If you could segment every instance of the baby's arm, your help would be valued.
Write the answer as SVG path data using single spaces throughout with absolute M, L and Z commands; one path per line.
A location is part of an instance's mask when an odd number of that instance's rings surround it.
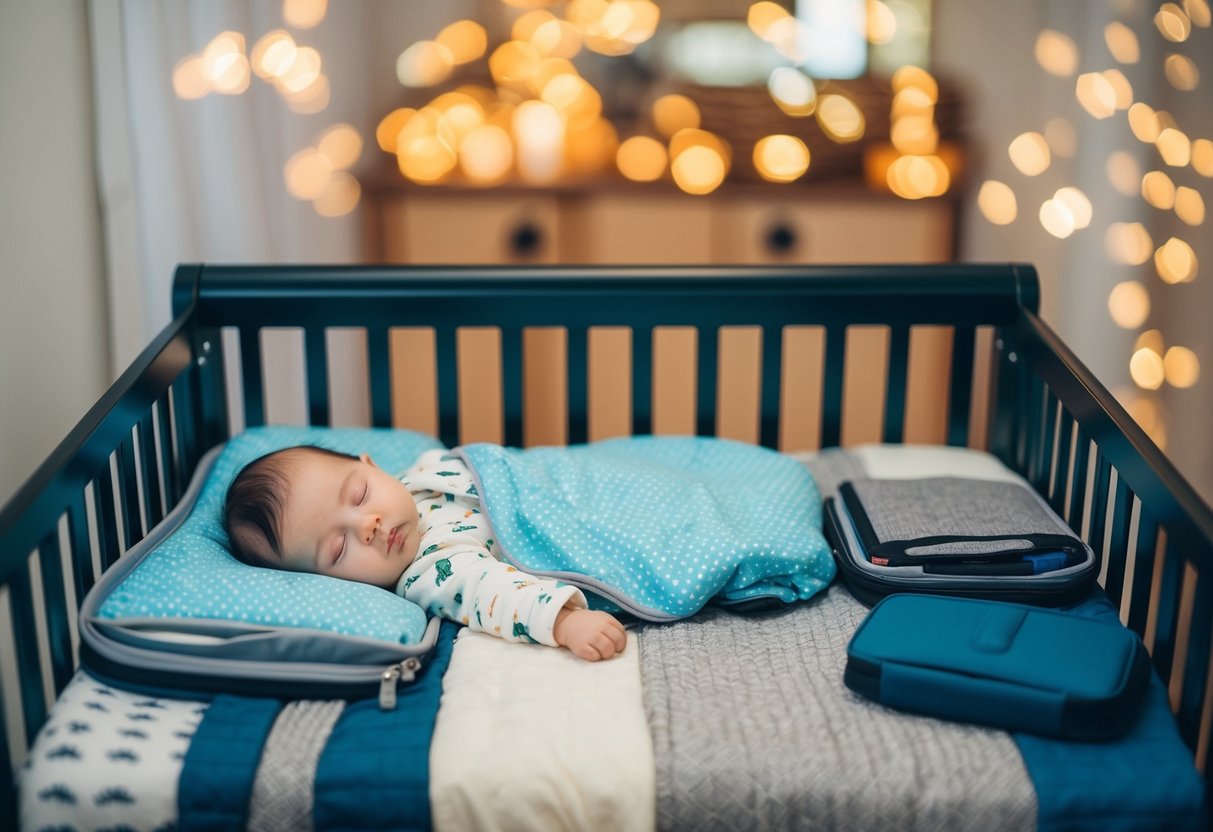
M 400 588 L 405 597 L 419 604 L 430 613 L 462 623 L 474 630 L 491 634 L 507 640 L 567 647 L 580 657 L 592 660 L 608 657 L 623 649 L 626 639 L 622 626 L 609 614 L 587 611 L 583 593 L 577 588 L 559 581 L 535 577 L 494 559 L 484 550 L 464 544 L 438 549 L 425 555 L 407 571 Z

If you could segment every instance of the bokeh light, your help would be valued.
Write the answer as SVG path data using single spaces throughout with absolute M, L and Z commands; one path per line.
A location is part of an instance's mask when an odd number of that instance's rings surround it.
M 363 147 L 362 137 L 352 125 L 345 123 L 339 123 L 329 128 L 322 134 L 317 143 L 317 150 L 329 160 L 331 167 L 335 170 L 347 169 L 357 162 L 361 155 Z
M 1167 174 L 1161 171 L 1150 171 L 1143 176 L 1141 184 L 1141 196 L 1150 205 L 1161 210 L 1170 210 L 1174 207 L 1175 193 L 1175 187 L 1173 182 Z
M 694 195 L 705 195 L 715 190 L 723 182 L 727 169 L 725 161 L 716 149 L 703 145 L 694 145 L 679 153 L 671 162 L 671 172 L 677 186 L 686 193 Z
M 1037 61 L 1044 70 L 1050 74 L 1063 77 L 1071 75 L 1076 71 L 1078 64 L 1078 51 L 1074 42 L 1069 36 L 1053 30 L 1046 29 L 1040 32 L 1035 42 L 1035 56 Z
M 387 115 L 381 120 L 376 129 L 376 141 L 381 149 L 389 153 L 396 153 L 398 137 L 408 120 L 417 112 L 411 108 L 398 108 Z
M 768 80 L 768 91 L 775 103 L 785 114 L 795 117 L 804 117 L 812 114 L 817 104 L 817 93 L 814 83 L 807 75 L 793 67 L 777 67 L 771 73 Z
M 285 165 L 284 174 L 288 192 L 298 200 L 314 200 L 325 191 L 333 174 L 333 168 L 329 159 L 314 148 L 308 147 L 294 154 Z
M 180 98 L 187 100 L 195 100 L 206 96 L 212 90 L 211 83 L 203 71 L 202 59 L 200 55 L 190 55 L 178 62 L 173 70 L 172 81 L 175 94 Z
M 454 58 L 449 48 L 434 41 L 424 40 L 412 44 L 399 55 L 396 66 L 397 78 L 403 86 L 416 88 L 432 86 L 448 78 L 454 66 Z
M 283 18 L 286 24 L 296 29 L 308 29 L 313 28 L 323 21 L 327 12 L 327 0 L 283 0 L 282 10 Z
M 1092 216 L 1092 206 L 1090 200 L 1080 189 L 1071 186 L 1062 188 L 1055 192 L 1054 198 L 1067 207 L 1073 218 L 1075 230 L 1086 228 L 1090 223 Z
M 1111 318 L 1119 326 L 1126 329 L 1135 329 L 1143 325 L 1148 318 L 1150 311 L 1150 302 L 1148 293 L 1144 285 L 1137 281 L 1124 281 L 1116 285 L 1109 294 L 1108 307 Z
M 1191 165 L 1196 172 L 1206 177 L 1213 177 L 1213 141 L 1206 139 L 1199 139 L 1192 142 L 1191 159 Z
M 680 130 L 687 128 L 699 128 L 701 119 L 699 108 L 691 99 L 683 95 L 671 94 L 659 97 L 652 105 L 652 114 L 654 125 L 660 135 L 671 137 Z
M 1008 225 L 1016 219 L 1017 213 L 1017 201 L 1014 191 L 1005 183 L 995 180 L 988 180 L 981 185 L 978 196 L 978 207 L 987 220 L 996 225 Z
M 1163 3 L 1154 17 L 1154 22 L 1158 30 L 1163 37 L 1172 42 L 1183 42 L 1189 37 L 1191 29 L 1191 21 L 1183 10 L 1177 5 L 1173 3 Z
M 485 28 L 477 22 L 465 19 L 454 22 L 443 28 L 434 41 L 446 49 L 452 64 L 459 65 L 471 62 L 483 56 L 487 47 L 487 34 Z
M 1113 151 L 1109 156 L 1106 163 L 1106 171 L 1109 181 L 1117 192 L 1124 196 L 1133 197 L 1140 195 L 1142 175 L 1140 167 L 1133 155 L 1125 151 Z
M 1161 131 L 1155 144 L 1164 162 L 1169 166 L 1180 167 L 1186 166 L 1189 162 L 1191 157 L 1191 145 L 1189 139 L 1183 132 L 1171 127 L 1167 127 Z
M 313 200 L 313 207 L 319 215 L 327 217 L 336 217 L 348 214 L 354 210 L 360 200 L 361 188 L 356 178 L 347 172 L 339 171 L 334 174 L 321 194 Z
M 1060 239 L 1064 239 L 1070 236 L 1075 230 L 1075 219 L 1069 208 L 1062 201 L 1055 199 L 1049 199 L 1044 202 L 1039 211 L 1039 219 L 1043 228 L 1050 234 Z
M 1147 229 L 1140 223 L 1115 222 L 1110 225 L 1105 236 L 1105 244 L 1109 255 L 1113 261 L 1129 265 L 1142 265 L 1150 259 L 1154 251 L 1154 243 Z
M 1174 210 L 1178 218 L 1188 225 L 1195 226 L 1201 225 L 1205 218 L 1205 206 L 1202 195 L 1195 189 L 1185 186 L 1181 186 L 1176 189 L 1174 206 Z
M 1130 361 L 1130 374 L 1135 384 L 1144 389 L 1155 390 L 1161 386 L 1165 378 L 1163 359 L 1157 352 L 1148 348 L 1142 348 L 1135 351 Z
M 829 138 L 840 143 L 846 143 L 856 141 L 862 138 L 865 130 L 865 120 L 862 112 L 854 102 L 841 94 L 828 94 L 820 97 L 816 111 L 816 117 L 819 125 Z
M 1164 62 L 1164 72 L 1167 79 L 1174 88 L 1181 91 L 1192 91 L 1199 85 L 1199 71 L 1195 63 L 1188 57 L 1178 54 L 1170 54 Z
M 1130 106 L 1128 113 L 1129 124 L 1131 129 L 1138 140 L 1145 143 L 1152 143 L 1156 141 L 1162 128 L 1157 113 L 1148 105 L 1143 102 L 1137 102 Z
M 1115 89 L 1107 77 L 1099 73 L 1092 72 L 1080 75 L 1076 82 L 1076 96 L 1081 106 L 1094 118 L 1103 119 L 1112 116 L 1116 111 L 1117 98 Z
M 501 127 L 493 124 L 480 124 L 468 131 L 459 145 L 459 162 L 461 170 L 470 181 L 478 185 L 492 185 L 504 180 L 509 174 L 513 165 L 514 149 L 509 133 Z
M 1106 25 L 1104 32 L 1105 41 L 1110 52 L 1117 61 L 1123 64 L 1134 64 L 1138 62 L 1140 55 L 1140 50 L 1136 34 L 1126 25 L 1119 21 L 1114 21 Z
M 777 134 L 764 137 L 756 142 L 753 152 L 753 164 L 762 178 L 768 181 L 782 183 L 794 181 L 804 175 L 810 165 L 810 151 L 802 140 L 790 135 Z
M 616 162 L 620 173 L 630 180 L 640 182 L 650 182 L 659 179 L 664 173 L 667 163 L 667 154 L 665 146 L 659 140 L 646 136 L 633 136 L 626 140 L 619 146 L 616 156 Z
M 1008 152 L 1013 165 L 1022 173 L 1027 176 L 1037 176 L 1050 166 L 1051 156 L 1048 144 L 1044 137 L 1038 132 L 1026 132 L 1013 139 L 1008 148 Z
M 894 161 L 889 167 L 887 174 L 887 184 L 896 195 L 906 199 L 917 199 L 939 196 L 946 192 L 950 184 L 950 173 L 947 167 L 939 157 L 934 155 L 924 156 L 903 155 Z
M 1168 384 L 1177 388 L 1189 388 L 1195 385 L 1199 379 L 1200 365 L 1198 357 L 1191 349 L 1181 346 L 1173 346 L 1167 350 L 1163 358 L 1165 378 Z
M 1172 284 L 1189 282 L 1195 279 L 1198 267 L 1197 259 L 1195 253 L 1189 244 L 1177 237 L 1171 237 L 1155 251 L 1154 260 L 1157 274 L 1165 282 Z

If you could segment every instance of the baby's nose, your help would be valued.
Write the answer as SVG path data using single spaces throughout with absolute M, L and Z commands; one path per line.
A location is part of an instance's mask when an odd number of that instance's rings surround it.
M 372 515 L 368 519 L 364 529 L 365 530 L 364 543 L 369 544 L 374 540 L 375 535 L 382 523 L 382 518 L 378 515 Z

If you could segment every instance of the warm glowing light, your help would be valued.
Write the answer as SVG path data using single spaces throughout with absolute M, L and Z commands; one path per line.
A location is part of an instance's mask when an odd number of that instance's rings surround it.
M 988 180 L 982 184 L 978 196 L 978 207 L 987 220 L 996 225 L 1008 225 L 1017 218 L 1017 202 L 1014 191 L 1005 183 L 995 180 Z
M 1075 221 L 1072 213 L 1066 205 L 1057 199 L 1048 199 L 1042 205 L 1039 212 L 1039 220 L 1046 231 L 1052 235 L 1061 239 L 1069 237 L 1075 229 Z
M 1192 226 L 1197 226 L 1203 223 L 1205 216 L 1205 207 L 1203 199 L 1200 193 L 1194 189 L 1185 186 L 1181 186 L 1176 189 L 1174 208 L 1176 215 L 1185 223 Z
M 293 155 L 285 165 L 284 174 L 288 192 L 297 199 L 306 200 L 316 199 L 325 191 L 333 174 L 333 169 L 329 159 L 312 147 L 308 147 Z
M 435 41 L 424 40 L 413 44 L 401 53 L 397 59 L 396 70 L 397 78 L 403 86 L 416 88 L 432 86 L 446 79 L 453 69 L 454 61 L 451 50 Z
M 905 117 L 920 116 L 933 117 L 935 103 L 928 92 L 916 87 L 908 87 L 895 93 L 890 110 L 891 118 L 895 120 Z
M 195 100 L 206 96 L 212 89 L 210 81 L 203 72 L 202 58 L 198 55 L 193 55 L 179 61 L 174 69 L 172 81 L 175 94 L 180 98 L 187 100 Z
M 698 128 L 701 120 L 699 108 L 690 98 L 682 95 L 671 94 L 662 96 L 655 101 L 652 107 L 652 115 L 655 126 L 659 134 L 668 137 L 672 136 L 680 130 L 687 128 Z
M 1141 196 L 1150 205 L 1161 210 L 1170 210 L 1174 207 L 1175 195 L 1175 187 L 1173 181 L 1164 173 L 1160 171 L 1150 171 L 1143 178 L 1141 184 Z
M 291 35 L 282 29 L 271 31 L 258 40 L 250 54 L 250 64 L 253 72 L 262 78 L 268 80 L 280 77 L 288 71 L 296 58 L 297 47 Z
M 558 20 L 552 12 L 545 9 L 535 9 L 519 16 L 511 26 L 511 39 L 520 42 L 529 42 L 541 25 Z
M 785 114 L 795 117 L 804 117 L 812 114 L 817 104 L 817 93 L 813 81 L 805 74 L 793 67 L 779 67 L 773 70 L 768 80 L 768 91 L 777 105 Z
M 1150 310 L 1150 302 L 1148 293 L 1144 285 L 1137 281 L 1124 281 L 1114 287 L 1109 295 L 1108 307 L 1111 318 L 1119 326 L 1126 329 L 1135 329 L 1143 325 L 1148 318 Z
M 483 56 L 487 47 L 487 33 L 483 26 L 473 20 L 459 20 L 443 28 L 434 41 L 447 50 L 452 64 L 459 65 L 471 62 Z
M 671 172 L 677 186 L 686 193 L 694 195 L 705 195 L 715 190 L 722 183 L 727 171 L 725 161 L 715 149 L 702 145 L 695 145 L 679 153 L 671 165 Z
M 462 171 L 469 180 L 480 185 L 489 185 L 498 183 L 507 177 L 512 167 L 514 152 L 512 140 L 506 130 L 496 125 L 482 124 L 471 129 L 463 139 L 459 146 L 459 163 Z
M 1076 84 L 1076 96 L 1080 104 L 1089 114 L 1098 119 L 1110 117 L 1115 113 L 1117 100 L 1115 89 L 1109 80 L 1102 74 L 1093 72 L 1081 74 L 1078 78 Z
M 1191 158 L 1191 145 L 1187 135 L 1175 128 L 1167 127 L 1161 131 L 1155 143 L 1157 148 L 1165 163 L 1171 166 L 1182 167 L 1187 165 Z
M 1166 59 L 1164 65 L 1164 72 L 1171 85 L 1180 91 L 1190 91 L 1195 89 L 1199 82 L 1199 71 L 1195 63 L 1188 57 L 1177 54 L 1171 54 Z
M 714 151 L 723 161 L 727 170 L 731 163 L 731 150 L 724 141 L 711 132 L 696 128 L 687 128 L 680 131 L 670 138 L 668 146 L 669 159 L 674 160 L 684 151 L 695 146 L 704 146 Z
M 1045 29 L 1038 35 L 1035 46 L 1035 56 L 1037 61 L 1045 71 L 1057 76 L 1068 76 L 1074 74 L 1078 64 L 1078 52 L 1074 40 L 1058 31 Z
M 1130 374 L 1134 382 L 1143 389 L 1155 390 L 1162 386 L 1165 376 L 1163 360 L 1158 353 L 1150 349 L 1143 348 L 1135 351 L 1130 361 Z
M 950 173 L 941 159 L 937 156 L 916 156 L 904 155 L 895 160 L 888 169 L 886 183 L 895 194 L 906 199 L 918 199 L 943 195 L 950 184 Z
M 1149 260 L 1154 250 L 1154 243 L 1149 233 L 1141 223 L 1116 222 L 1110 225 L 1105 236 L 1105 245 L 1110 256 L 1114 261 L 1134 266 L 1143 264 Z
M 862 112 L 854 102 L 842 95 L 836 94 L 828 94 L 820 97 L 816 112 L 816 118 L 819 125 L 829 138 L 838 143 L 846 143 L 856 141 L 862 138 L 865 128 L 865 121 Z
M 565 129 L 564 121 L 556 108 L 544 101 L 531 100 L 523 102 L 515 109 L 513 117 L 513 132 L 517 149 L 517 159 L 519 174 L 526 180 L 538 183 L 553 181 L 559 174 L 563 162 Z
M 1183 10 L 1177 5 L 1173 3 L 1164 3 L 1154 17 L 1154 23 L 1163 37 L 1172 42 L 1183 42 L 1188 38 L 1191 28 L 1191 21 Z
M 397 147 L 397 139 L 405 124 L 416 111 L 411 108 L 397 108 L 382 119 L 376 129 L 376 141 L 381 149 L 389 153 L 396 153 Z
M 893 75 L 891 79 L 891 85 L 895 94 L 912 89 L 918 90 L 925 94 L 932 105 L 938 101 L 938 84 L 935 78 L 928 72 L 920 67 L 908 64 L 899 68 Z
M 1143 332 L 1135 339 L 1134 350 L 1145 349 L 1152 351 L 1161 356 L 1164 351 L 1164 340 L 1161 331 L 1157 329 L 1151 329 Z
M 1208 139 L 1198 139 L 1192 143 L 1191 160 L 1192 167 L 1198 173 L 1206 177 L 1213 177 L 1213 142 Z
M 934 153 L 938 146 L 939 138 L 938 129 L 931 117 L 923 116 L 900 117 L 891 124 L 890 141 L 901 153 L 915 155 L 926 155 Z
M 299 114 L 314 114 L 323 111 L 331 101 L 331 89 L 327 76 L 321 74 L 306 88 L 298 92 L 284 92 L 283 95 L 292 111 Z
M 1135 158 L 1129 153 L 1125 151 L 1114 151 L 1109 155 L 1106 165 L 1106 173 L 1111 184 L 1121 195 L 1133 197 L 1139 194 L 1142 176 L 1140 168 Z
M 601 114 L 602 106 L 601 96 L 594 87 L 577 75 L 564 74 L 553 77 L 544 87 L 539 98 L 555 107 L 565 118 L 569 127 L 574 130 L 587 127 L 597 121 Z
M 1014 166 L 1023 174 L 1029 176 L 1035 176 L 1043 172 L 1049 167 L 1051 160 L 1050 150 L 1047 142 L 1041 134 L 1034 132 L 1026 132 L 1016 137 L 1009 146 L 1008 150 L 1010 158 Z
M 277 78 L 277 84 L 284 93 L 302 93 L 311 87 L 322 75 L 322 60 L 318 51 L 312 47 L 298 47 L 294 53 L 294 57 L 290 64 Z
M 1138 62 L 1140 55 L 1139 44 L 1135 33 L 1126 25 L 1118 21 L 1114 21 L 1106 26 L 1104 30 L 1105 41 L 1114 58 L 1122 64 L 1134 64 Z
M 794 181 L 802 176 L 808 169 L 810 162 L 810 153 L 803 141 L 794 136 L 778 134 L 764 137 L 756 143 L 753 152 L 753 163 L 760 176 L 768 181 L 781 183 Z
M 348 214 L 354 210 L 360 200 L 361 188 L 356 178 L 347 172 L 339 171 L 332 177 L 324 191 L 313 201 L 313 207 L 319 215 L 327 217 L 336 217 Z
M 210 81 L 214 82 L 227 72 L 238 56 L 243 56 L 245 49 L 245 39 L 241 33 L 233 31 L 224 31 L 215 36 L 204 49 L 201 56 L 203 72 Z
M 620 145 L 616 155 L 616 163 L 619 170 L 629 180 L 640 182 L 650 182 L 659 179 L 665 171 L 667 160 L 666 147 L 656 139 L 645 136 L 632 136 Z
M 334 170 L 342 170 L 350 167 L 360 158 L 363 147 L 363 141 L 357 130 L 351 124 L 341 123 L 329 128 L 323 133 L 317 144 L 317 151 L 326 157 Z
M 1172 284 L 1189 282 L 1193 280 L 1197 273 L 1197 261 L 1195 253 L 1189 244 L 1176 237 L 1172 237 L 1155 252 L 1154 258 L 1156 270 L 1160 278 L 1165 282 Z
M 1162 128 L 1157 113 L 1148 105 L 1141 101 L 1130 106 L 1128 116 L 1130 127 L 1138 140 L 1147 143 L 1152 143 L 1156 141 Z
M 1090 223 L 1092 215 L 1092 206 L 1090 201 L 1082 191 L 1075 187 L 1063 187 L 1054 194 L 1054 199 L 1065 205 L 1072 215 L 1075 230 L 1086 228 Z
M 1046 124 L 1044 135 L 1053 155 L 1065 158 L 1073 158 L 1077 150 L 1077 138 L 1074 127 L 1068 119 L 1061 117 L 1055 117 Z
M 878 45 L 886 44 L 892 41 L 897 31 L 897 20 L 895 14 L 886 3 L 881 0 L 870 0 L 867 4 L 867 38 L 869 42 Z
M 570 129 L 566 137 L 566 161 L 569 171 L 582 174 L 597 174 L 614 165 L 619 143 L 618 134 L 611 122 L 603 118 L 599 118 L 585 127 L 578 126 Z
M 1173 346 L 1166 351 L 1163 361 L 1165 377 L 1168 384 L 1178 388 L 1188 388 L 1194 386 L 1199 379 L 1200 369 L 1199 359 L 1191 349 L 1180 346 Z
M 570 21 L 553 19 L 545 22 L 536 28 L 529 40 L 541 55 L 570 59 L 576 56 L 582 49 L 582 34 Z
M 1133 92 L 1131 84 L 1119 69 L 1110 69 L 1099 73 L 1109 84 L 1113 91 L 1114 106 L 1116 110 L 1127 110 L 1133 102 Z
M 430 135 L 424 135 L 412 139 L 406 142 L 402 140 L 397 155 L 399 168 L 405 177 L 421 184 L 430 184 L 439 182 L 451 173 L 457 162 L 455 151 L 437 137 Z
M 757 36 L 765 40 L 772 25 L 778 21 L 789 17 L 788 10 L 774 2 L 765 1 L 752 4 L 747 13 L 747 25 Z
M 282 14 L 287 25 L 297 29 L 309 29 L 314 27 L 324 20 L 327 10 L 327 0 L 283 0 Z
M 493 78 L 498 84 L 525 83 L 537 70 L 542 58 L 536 48 L 528 42 L 510 41 L 498 47 L 489 58 L 489 69 Z
M 1183 9 L 1190 19 L 1193 25 L 1202 28 L 1208 28 L 1213 20 L 1213 14 L 1211 14 L 1210 7 L 1206 0 L 1184 0 L 1183 5 Z

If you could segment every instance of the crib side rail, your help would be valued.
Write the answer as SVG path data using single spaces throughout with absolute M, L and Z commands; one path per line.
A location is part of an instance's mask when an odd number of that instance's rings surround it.
M 1052 330 L 1034 314 L 1025 310 L 1018 328 L 1002 331 L 996 344 L 999 364 L 998 395 L 1020 403 L 1014 411 L 1000 409 L 991 448 L 1021 473 L 1103 558 L 1101 582 L 1126 624 L 1144 639 L 1158 674 L 1167 685 L 1182 736 L 1213 786 L 1213 771 L 1204 765 L 1210 737 L 1210 650 L 1213 645 L 1213 512 L 1146 434 Z
M 44 720 L 48 705 L 69 681 L 75 666 L 75 611 L 99 575 L 132 546 L 174 506 L 184 490 L 195 456 L 191 347 L 187 312 L 162 331 L 0 510 L 0 601 L 7 614 L 0 621 L 0 631 L 13 635 L 2 656 L 6 665 L 0 682 L 0 827 L 16 829 L 11 748 L 24 749 Z M 3 687 L 16 676 L 16 690 Z M 8 737 L 8 728 L 26 737 Z

